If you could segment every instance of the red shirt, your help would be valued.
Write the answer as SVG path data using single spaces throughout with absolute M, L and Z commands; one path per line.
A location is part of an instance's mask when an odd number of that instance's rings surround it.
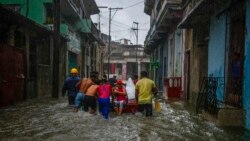
M 112 91 L 112 86 L 109 84 L 101 84 L 103 85 L 99 85 L 97 89 L 98 95 L 99 93 L 99 98 L 109 98 L 110 97 L 111 89 Z
M 126 100 L 126 95 L 116 93 L 116 100 L 119 101 Z M 121 92 L 126 93 L 126 91 L 124 87 L 120 88 L 116 88 L 117 91 Z

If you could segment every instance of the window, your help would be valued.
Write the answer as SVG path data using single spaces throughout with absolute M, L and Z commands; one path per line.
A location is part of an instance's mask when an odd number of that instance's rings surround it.
M 45 24 L 53 24 L 53 8 L 52 3 L 46 3 L 44 4 L 45 12 L 45 16 L 46 20 L 45 18 Z

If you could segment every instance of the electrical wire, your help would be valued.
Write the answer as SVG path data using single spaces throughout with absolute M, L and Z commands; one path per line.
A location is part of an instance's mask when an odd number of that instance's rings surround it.
M 114 25 L 121 28 L 128 28 L 129 26 L 129 28 L 132 27 L 124 24 L 121 24 L 117 22 L 114 22 L 112 19 L 112 25 Z M 108 22 L 109 22 L 108 19 L 101 17 L 103 19 L 107 21 Z M 117 24 L 116 25 L 116 23 L 117 23 Z M 126 26 L 127 27 L 125 27 L 125 26 Z
M 129 25 L 127 25 L 123 23 L 119 22 L 115 20 L 112 20 L 113 23 L 115 23 L 123 25 L 128 27 L 132 27 Z M 109 18 L 104 16 L 100 16 L 108 20 Z
M 140 4 L 144 2 L 144 0 L 139 2 L 138 2 L 132 5 L 128 6 L 122 9 L 124 10 L 135 6 Z
M 139 2 L 138 2 L 126 7 L 125 7 L 122 9 L 120 10 L 124 10 L 138 5 L 144 2 L 144 0 Z M 105 11 L 101 13 L 106 13 L 110 11 Z

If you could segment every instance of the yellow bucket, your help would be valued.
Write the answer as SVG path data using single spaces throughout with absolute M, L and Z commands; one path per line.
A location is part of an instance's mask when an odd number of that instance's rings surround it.
M 156 98 L 155 103 L 155 110 L 156 112 L 160 112 L 161 111 L 161 107 L 160 103 Z

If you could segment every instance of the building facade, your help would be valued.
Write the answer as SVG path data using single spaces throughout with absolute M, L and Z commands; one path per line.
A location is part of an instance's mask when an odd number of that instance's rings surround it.
M 127 80 L 130 76 L 132 79 L 134 75 L 136 75 L 140 76 L 139 74 L 141 70 L 149 71 L 149 56 L 144 53 L 144 48 L 140 45 L 134 45 L 130 44 L 130 40 L 124 39 L 120 41 L 122 42 L 111 42 L 110 49 L 110 58 L 108 61 L 108 54 L 109 54 L 108 50 L 108 46 L 106 46 L 104 57 L 104 70 L 105 74 L 109 76 L 109 78 L 110 78 L 115 75 L 119 79 Z
M 88 76 L 91 71 L 98 71 L 96 67 L 97 62 L 96 58 L 97 54 L 97 49 L 100 45 L 99 32 L 96 27 L 93 23 L 90 18 L 91 15 L 99 13 L 99 10 L 95 2 L 91 0 L 72 1 L 68 1 L 64 0 L 66 1 L 61 1 L 60 12 L 61 17 L 60 21 L 60 36 L 62 36 L 64 40 L 61 40 L 59 51 L 59 86 L 60 90 L 66 76 L 69 75 L 69 70 L 73 67 L 79 68 L 80 76 Z M 34 67 L 29 69 L 34 71 L 32 79 L 27 79 L 26 85 L 27 87 L 27 97 L 36 97 L 42 95 L 45 86 L 51 88 L 52 84 L 46 79 L 47 77 L 51 79 L 53 78 L 52 73 L 52 68 L 53 64 L 50 64 L 50 61 L 53 61 L 53 38 L 45 42 L 40 42 L 47 45 L 48 54 L 42 54 L 41 50 L 46 50 L 45 48 L 41 48 L 38 41 L 32 39 L 29 39 L 33 46 L 28 48 L 30 48 L 28 58 Z M 4 7 L 12 10 L 35 23 L 53 33 L 54 26 L 53 13 L 53 0 L 40 0 L 36 1 L 16 0 L 0 0 L 1 5 Z M 39 57 L 37 57 L 41 55 L 49 56 L 49 60 L 47 64 L 39 65 Z M 21 41 L 26 36 L 21 33 L 20 37 L 18 37 Z M 42 62 L 46 62 L 46 59 L 41 59 Z M 51 94 L 51 92 L 47 92 L 46 95 Z M 42 74 L 41 77 L 36 74 Z M 27 44 L 23 45 L 27 47 Z M 41 82 L 39 78 L 42 78 Z M 43 75 L 48 75 L 46 77 Z M 49 65 L 49 67 L 45 65 Z
M 215 118 L 216 123 L 220 125 L 239 126 L 244 126 L 249 129 L 249 97 L 249 79 L 248 75 L 249 69 L 248 65 L 249 61 L 249 35 L 247 34 L 249 30 L 249 0 L 231 0 L 227 1 L 223 0 L 191 0 L 187 1 L 183 0 L 164 0 L 166 1 L 157 0 L 151 1 L 145 0 L 145 7 L 144 12 L 151 17 L 151 27 L 145 41 L 145 49 L 151 54 L 151 63 L 154 64 L 154 60 L 159 60 L 158 67 L 151 73 L 160 72 L 165 78 L 174 77 L 181 77 L 181 97 L 196 106 L 197 112 L 201 111 L 207 119 Z M 163 80 L 155 75 L 154 78 L 164 84 Z

